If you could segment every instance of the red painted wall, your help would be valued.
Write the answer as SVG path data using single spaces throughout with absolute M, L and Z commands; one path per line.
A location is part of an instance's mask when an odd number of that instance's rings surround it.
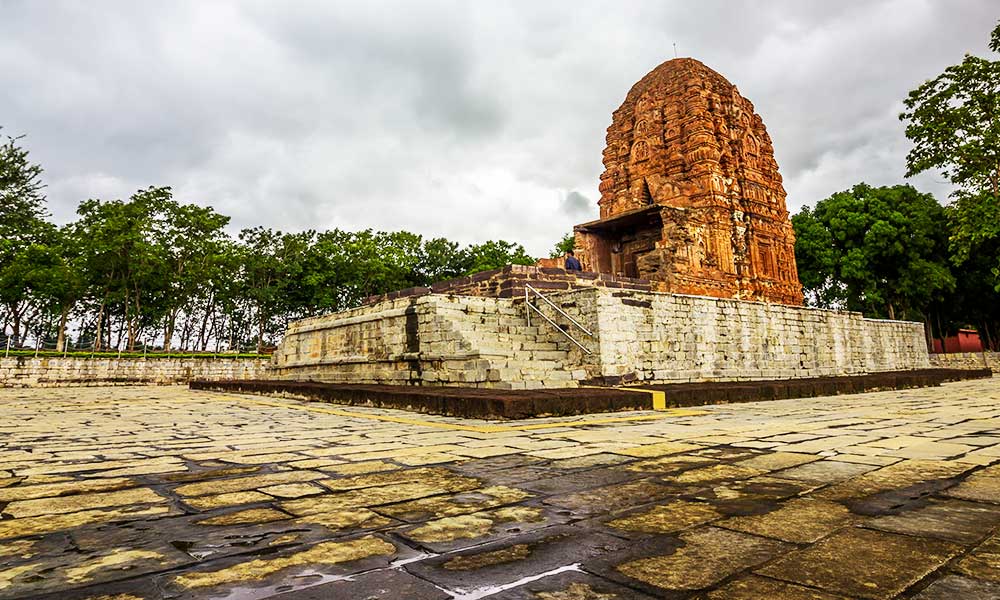
M 983 351 L 983 346 L 977 330 L 961 329 L 956 335 L 945 338 L 942 345 L 942 339 L 934 339 L 934 353 L 955 353 L 978 352 Z

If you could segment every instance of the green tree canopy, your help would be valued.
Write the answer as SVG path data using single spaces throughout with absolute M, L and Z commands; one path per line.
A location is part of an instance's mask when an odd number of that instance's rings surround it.
M 914 144 L 907 157 L 907 176 L 930 170 L 939 171 L 956 186 L 954 210 L 950 214 L 952 225 L 952 241 L 955 263 L 961 263 L 977 252 L 991 252 L 993 286 L 1000 292 L 1000 256 L 996 252 L 995 240 L 1000 240 L 1000 61 L 966 55 L 961 63 L 947 68 L 942 74 L 912 90 L 904 101 L 906 109 L 899 118 L 907 122 L 906 134 Z M 990 49 L 1000 53 L 1000 24 L 992 31 Z
M 944 209 L 930 194 L 922 194 L 909 185 L 875 188 L 859 183 L 848 191 L 836 193 L 816 205 L 815 209 L 805 208 L 791 219 L 796 235 L 796 257 L 801 282 L 810 303 L 826 307 L 841 306 L 873 316 L 926 320 L 930 307 L 955 288 L 955 280 L 949 269 Z
M 497 239 L 463 247 L 444 238 L 426 239 L 410 231 L 311 231 L 287 233 L 262 227 L 246 228 L 235 238 L 226 231 L 230 219 L 209 207 L 177 202 L 170 187 L 142 188 L 126 200 L 87 199 L 78 204 L 76 221 L 57 228 L 46 213 L 40 166 L 32 163 L 18 138 L 8 138 L 0 147 L 0 320 L 12 343 L 19 344 L 27 335 L 36 344 L 54 342 L 56 349 L 80 345 L 93 350 L 134 350 L 155 339 L 163 351 L 218 348 L 263 350 L 280 337 L 291 319 L 355 307 L 367 297 L 413 286 L 420 286 L 510 264 L 534 264 L 521 245 Z M 75 343 L 67 333 L 70 324 L 78 330 Z
M 494 269 L 513 264 L 526 265 L 533 265 L 537 261 L 528 254 L 522 245 L 499 240 L 491 240 L 481 244 L 469 246 L 467 250 L 467 260 L 465 274 L 469 274 Z
M 3 306 L 6 319 L 12 332 L 12 344 L 19 345 L 24 335 L 25 317 L 30 307 L 32 257 L 37 255 L 40 246 L 50 241 L 55 229 L 48 221 L 41 181 L 42 167 L 30 160 L 28 151 L 19 145 L 22 137 L 8 137 L 0 146 L 0 302 Z

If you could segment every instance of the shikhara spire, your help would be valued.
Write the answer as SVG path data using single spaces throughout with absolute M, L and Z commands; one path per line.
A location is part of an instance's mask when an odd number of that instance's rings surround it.
M 750 101 L 741 96 L 734 84 L 693 58 L 679 58 L 662 63 L 632 87 L 608 129 L 600 187 L 600 220 L 576 227 L 578 247 L 586 269 L 657 281 L 662 291 L 800 304 L 803 298 L 794 260 L 794 235 L 785 205 L 785 196 L 770 137 Z

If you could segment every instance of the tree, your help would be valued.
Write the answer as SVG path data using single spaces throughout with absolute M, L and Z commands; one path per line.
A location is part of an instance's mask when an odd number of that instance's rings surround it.
M 422 246 L 417 266 L 417 285 L 425 286 L 440 281 L 461 277 L 467 269 L 468 254 L 460 248 L 458 244 L 443 238 L 434 238 L 425 241 Z
M 247 315 L 253 325 L 257 350 L 261 353 L 270 337 L 283 330 L 289 319 L 307 314 L 306 305 L 309 287 L 302 284 L 309 279 L 307 269 L 310 250 L 317 234 L 313 231 L 293 234 L 257 227 L 243 230 L 239 235 L 242 268 L 240 293 L 248 305 Z
M 500 240 L 491 240 L 481 244 L 469 246 L 467 250 L 468 260 L 465 274 L 471 274 L 483 271 L 495 269 L 511 264 L 532 265 L 537 261 L 527 254 L 522 245 Z
M 53 230 L 53 226 L 46 220 L 48 216 L 42 191 L 43 185 L 41 181 L 42 167 L 30 160 L 28 151 L 19 145 L 20 137 L 8 137 L 0 147 L 0 298 L 12 331 L 12 342 L 15 346 L 21 343 L 25 312 L 28 308 L 28 285 L 26 280 L 30 272 L 30 256 L 32 246 L 43 243 Z
M 906 135 L 915 143 L 907 157 L 907 177 L 929 170 L 938 170 L 957 187 L 953 195 L 956 209 L 951 213 L 954 260 L 959 265 L 973 253 L 987 251 L 995 247 L 991 241 L 1000 239 L 1000 61 L 993 61 L 967 54 L 961 63 L 947 68 L 942 74 L 911 91 L 904 103 L 906 110 L 898 117 L 907 122 Z M 1000 255 L 993 253 L 992 277 L 994 288 L 1000 292 Z M 1000 23 L 991 34 L 990 49 L 1000 53 Z
M 808 206 L 804 206 L 799 213 L 793 215 L 791 219 L 795 234 L 795 254 L 800 283 L 802 283 L 806 304 L 825 307 L 835 307 L 843 304 L 845 291 L 844 286 L 837 278 L 837 253 L 834 247 L 833 235 L 829 227 L 818 219 L 816 215 Z
M 167 197 L 163 204 L 162 227 L 158 227 L 154 233 L 154 238 L 167 266 L 166 274 L 168 279 L 165 283 L 168 290 L 165 322 L 163 332 L 165 352 L 170 352 L 178 315 L 183 311 L 190 313 L 193 309 L 192 303 L 201 295 L 208 294 L 202 300 L 209 305 L 204 312 L 200 338 L 204 338 L 204 332 L 216 290 L 207 285 L 217 277 L 215 271 L 219 266 L 222 247 L 227 238 L 224 229 L 231 218 L 218 213 L 212 208 L 188 204 L 182 205 Z
M 106 346 L 120 347 L 124 335 L 126 347 L 133 351 L 144 331 L 161 324 L 168 311 L 171 292 L 169 254 L 158 242 L 158 233 L 167 229 L 172 195 L 169 187 L 152 187 L 135 192 L 128 201 L 104 201 L 93 199 L 82 202 L 78 208 L 79 219 L 72 225 L 75 237 L 81 248 L 83 264 L 91 286 L 90 294 L 99 302 L 95 324 L 95 348 L 99 350 Z M 111 344 L 111 325 L 114 317 L 119 317 L 118 340 Z
M 842 306 L 878 317 L 918 319 L 929 323 L 931 308 L 956 286 L 948 263 L 946 219 L 944 209 L 930 194 L 922 194 L 909 185 L 875 188 L 859 183 L 850 190 L 837 193 L 818 203 L 813 211 L 806 207 L 792 219 L 796 235 L 796 258 L 804 291 L 811 302 L 820 306 Z
M 564 256 L 568 252 L 574 251 L 575 245 L 575 234 L 571 232 L 563 236 L 559 242 L 557 242 L 554 248 L 550 253 L 550 258 L 556 258 Z
M 976 328 L 985 347 L 1000 351 L 1000 301 L 992 283 L 993 279 L 992 270 L 996 254 L 1000 249 L 1000 240 L 997 240 L 991 249 L 971 254 L 968 259 L 950 267 L 956 281 L 955 291 L 947 295 L 932 308 L 933 322 L 938 337 L 955 334 L 959 328 Z
M 71 311 L 87 291 L 85 276 L 82 266 L 80 249 L 71 227 L 65 227 L 58 230 L 54 229 L 46 244 L 36 244 L 30 247 L 26 260 L 30 265 L 25 282 L 32 295 L 36 298 L 44 312 L 54 316 L 56 321 L 56 351 L 66 350 L 66 331 Z

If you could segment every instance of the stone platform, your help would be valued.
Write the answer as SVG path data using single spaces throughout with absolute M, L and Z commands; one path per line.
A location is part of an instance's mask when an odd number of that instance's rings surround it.
M 556 327 L 535 315 L 529 321 L 525 299 L 433 293 L 390 299 L 339 313 L 293 322 L 274 355 L 273 370 L 267 378 L 349 384 L 438 385 L 501 389 L 565 388 L 585 385 L 652 384 L 715 381 L 744 381 L 843 376 L 930 368 L 921 323 L 866 319 L 859 313 L 591 285 L 552 293 L 545 297 L 588 329 L 590 336 L 575 328 L 552 307 L 537 299 L 532 303 L 580 343 L 578 347 Z
M 189 386 L 194 390 L 255 394 L 356 406 L 399 409 L 423 413 L 472 418 L 497 419 L 520 419 L 549 416 L 565 416 L 620 411 L 675 408 L 728 403 L 828 396 L 840 394 L 934 386 L 945 382 L 992 377 L 991 369 L 928 369 L 852 376 L 745 382 L 714 382 L 670 384 L 623 388 L 599 388 L 595 387 L 537 390 L 497 390 L 434 386 L 353 385 L 269 380 L 193 381 Z

